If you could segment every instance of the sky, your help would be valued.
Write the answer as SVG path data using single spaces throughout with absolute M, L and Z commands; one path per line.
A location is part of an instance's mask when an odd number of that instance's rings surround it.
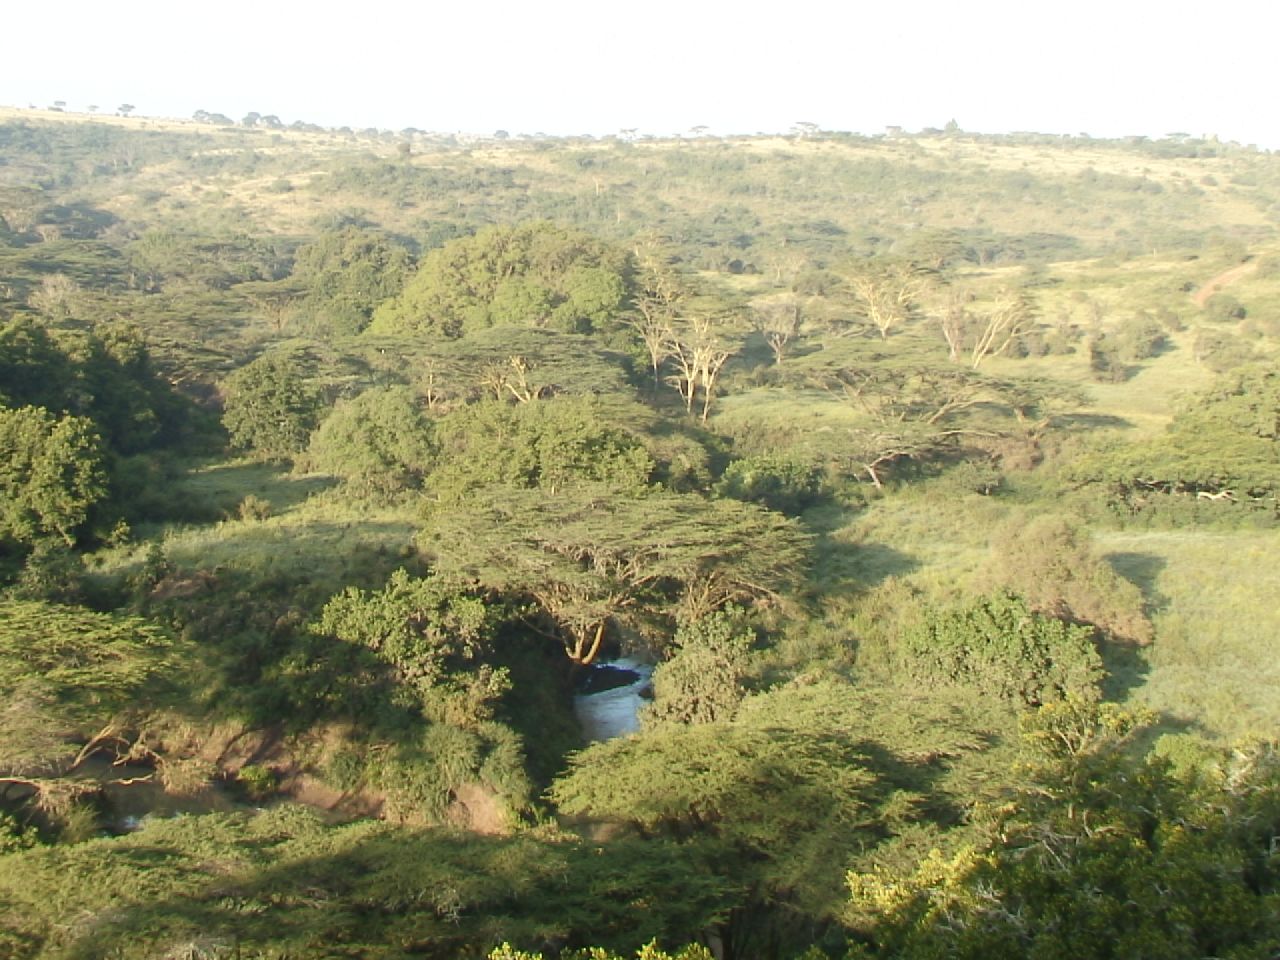
M 275 0 L 115 0 L 63 0 L 49 5 L 17 0 L 5 11 L 6 50 L 0 61 L 0 105 L 45 107 L 60 99 L 73 111 L 133 104 L 139 116 L 185 117 L 200 109 L 239 119 L 251 111 L 331 126 L 480 133 L 612 134 L 624 129 L 665 136 L 705 125 L 713 135 L 787 131 L 799 120 L 827 129 L 873 134 L 892 124 L 913 131 L 957 121 L 964 130 L 991 133 L 1026 131 L 1114 136 L 1190 133 L 1280 149 L 1279 78 L 1274 64 L 1280 0 L 1080 0 L 1068 4 L 1054 0 L 877 0 L 648 0 L 627 4 L 599 0 L 373 1 L 335 5 Z

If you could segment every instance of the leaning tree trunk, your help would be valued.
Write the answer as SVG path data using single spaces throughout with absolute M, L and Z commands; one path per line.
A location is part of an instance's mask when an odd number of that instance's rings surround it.
M 596 626 L 593 634 L 589 629 L 581 633 L 575 632 L 572 647 L 568 650 L 570 658 L 576 666 L 582 667 L 591 666 L 599 652 L 606 630 L 606 621 L 600 621 Z

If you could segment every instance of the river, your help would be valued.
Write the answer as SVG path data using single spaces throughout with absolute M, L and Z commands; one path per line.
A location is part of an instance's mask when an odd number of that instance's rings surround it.
M 593 693 L 578 693 L 574 699 L 574 709 L 585 738 L 591 742 L 602 741 L 635 732 L 639 729 L 638 710 L 645 701 L 643 694 L 649 684 L 653 669 L 653 665 L 627 656 L 599 665 L 635 673 L 637 678 L 628 683 Z

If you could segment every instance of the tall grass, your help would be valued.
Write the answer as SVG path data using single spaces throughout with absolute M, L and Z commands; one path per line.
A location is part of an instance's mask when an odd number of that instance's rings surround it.
M 1222 533 L 1183 531 L 1100 534 L 1098 544 L 1108 553 L 1117 569 L 1143 587 L 1153 612 L 1157 640 L 1143 652 L 1147 674 L 1132 691 L 1133 699 L 1210 734 L 1232 738 L 1251 733 L 1275 736 L 1280 729 L 1280 568 L 1274 560 L 1280 555 L 1280 531 Z

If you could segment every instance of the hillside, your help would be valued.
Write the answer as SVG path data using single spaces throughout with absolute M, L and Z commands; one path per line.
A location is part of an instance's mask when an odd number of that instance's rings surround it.
M 651 941 L 684 957 L 1270 956 L 1280 943 L 1278 671 L 1280 516 L 1280 158 L 1218 141 L 966 135 L 527 139 L 286 128 L 0 110 L 0 956 L 555 956 L 594 946 L 629 956 Z M 602 666 L 622 655 L 654 667 L 633 734 L 587 745 L 573 699 L 636 679 Z

